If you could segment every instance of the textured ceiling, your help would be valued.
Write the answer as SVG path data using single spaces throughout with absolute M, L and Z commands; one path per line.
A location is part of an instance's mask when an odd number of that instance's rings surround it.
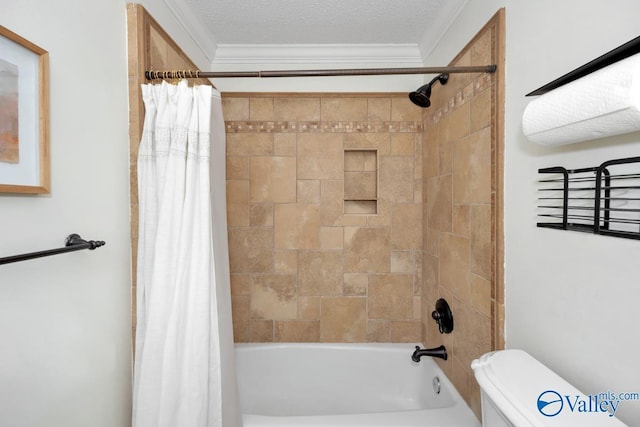
M 165 0 L 165 2 L 181 21 L 210 58 L 215 56 L 216 46 L 251 45 L 355 45 L 414 44 L 423 52 L 434 45 L 455 16 L 468 0 L 249 0 Z

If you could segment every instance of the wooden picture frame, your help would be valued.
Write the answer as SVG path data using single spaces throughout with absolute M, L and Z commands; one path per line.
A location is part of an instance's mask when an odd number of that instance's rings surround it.
M 4 27 L 0 25 L 0 193 L 45 194 L 50 193 L 49 123 L 49 77 L 48 52 Z

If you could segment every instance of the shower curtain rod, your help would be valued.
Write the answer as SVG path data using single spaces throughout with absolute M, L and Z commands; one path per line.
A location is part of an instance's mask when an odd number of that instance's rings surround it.
M 338 76 L 384 75 L 417 74 L 439 74 L 462 73 L 494 73 L 498 67 L 495 64 L 483 66 L 466 66 L 399 68 L 342 69 L 304 70 L 277 70 L 255 71 L 226 71 L 214 72 L 186 70 L 158 71 L 149 70 L 145 71 L 145 76 L 146 80 L 163 79 L 206 78 L 260 78 L 283 77 L 315 77 Z

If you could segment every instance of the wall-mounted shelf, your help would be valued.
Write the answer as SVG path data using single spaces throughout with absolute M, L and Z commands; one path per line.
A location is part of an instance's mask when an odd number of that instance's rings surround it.
M 527 94 L 526 96 L 535 96 L 544 94 L 550 91 L 587 75 L 593 72 L 619 61 L 636 54 L 640 52 L 640 36 L 612 50 L 597 58 L 578 68 Z
M 546 175 L 538 181 L 538 217 L 544 221 L 536 223 L 538 227 L 577 231 L 640 240 L 640 156 L 608 161 L 596 167 L 569 170 L 563 167 L 554 167 L 539 169 L 539 173 Z

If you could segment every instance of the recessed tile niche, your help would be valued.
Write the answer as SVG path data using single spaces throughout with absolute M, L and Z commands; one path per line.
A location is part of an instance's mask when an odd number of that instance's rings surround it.
M 377 214 L 377 168 L 377 150 L 345 150 L 344 155 L 344 214 Z

